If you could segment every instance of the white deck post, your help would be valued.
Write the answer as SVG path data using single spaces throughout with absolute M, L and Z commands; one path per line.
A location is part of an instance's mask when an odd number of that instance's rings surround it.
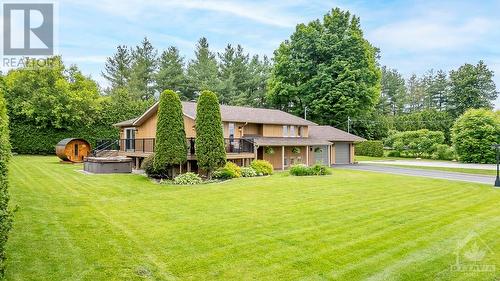
M 282 169 L 284 172 L 285 168 L 284 164 L 285 154 L 285 146 L 282 146 Z
M 327 160 L 328 158 L 328 166 L 331 166 L 331 145 L 328 145 L 327 147 L 328 155 Z

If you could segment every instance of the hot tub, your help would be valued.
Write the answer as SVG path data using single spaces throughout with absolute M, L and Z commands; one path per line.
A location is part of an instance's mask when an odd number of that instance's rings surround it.
M 92 173 L 100 174 L 117 173 L 132 173 L 132 158 L 124 157 L 86 157 L 84 161 L 84 171 Z

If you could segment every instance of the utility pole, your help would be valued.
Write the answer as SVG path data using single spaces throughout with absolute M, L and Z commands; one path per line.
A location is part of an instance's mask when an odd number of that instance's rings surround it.
M 304 111 L 304 119 L 307 120 L 307 112 L 308 108 L 309 107 L 305 106 Z
M 351 121 L 350 116 L 348 116 L 347 125 L 347 132 L 350 133 L 350 125 Z

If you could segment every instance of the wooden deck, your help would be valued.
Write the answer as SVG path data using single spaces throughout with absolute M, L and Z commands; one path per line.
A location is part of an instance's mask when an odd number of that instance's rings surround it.
M 241 159 L 248 159 L 255 158 L 257 154 L 253 153 L 226 153 L 227 158 L 228 160 Z M 123 151 L 119 151 L 118 154 L 119 156 L 134 157 L 145 158 L 151 155 L 153 153 L 149 152 L 141 152 Z M 186 160 L 196 160 L 196 156 L 194 155 L 188 155 Z

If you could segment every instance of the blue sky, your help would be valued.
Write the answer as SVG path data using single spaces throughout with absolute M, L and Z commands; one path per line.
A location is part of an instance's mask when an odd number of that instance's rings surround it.
M 406 76 L 423 73 L 431 68 L 448 70 L 456 68 L 465 62 L 474 63 L 481 59 L 496 73 L 495 82 L 500 87 L 500 1 L 327 1 L 305 0 L 275 1 L 149 0 L 105 0 L 97 1 L 65 0 L 58 2 L 59 14 L 59 50 L 66 62 L 77 64 L 84 72 L 103 84 L 104 80 L 100 74 L 106 57 L 112 55 L 118 44 L 135 45 L 146 35 L 159 50 L 164 49 L 171 45 L 176 45 L 187 59 L 192 58 L 195 42 L 202 36 L 207 37 L 214 51 L 221 51 L 227 43 L 240 44 L 249 52 L 271 56 L 274 49 L 292 34 L 296 24 L 320 18 L 333 7 L 346 9 L 359 16 L 365 35 L 372 44 L 381 49 L 381 64 L 397 69 Z M 500 99 L 495 106 L 500 109 Z

